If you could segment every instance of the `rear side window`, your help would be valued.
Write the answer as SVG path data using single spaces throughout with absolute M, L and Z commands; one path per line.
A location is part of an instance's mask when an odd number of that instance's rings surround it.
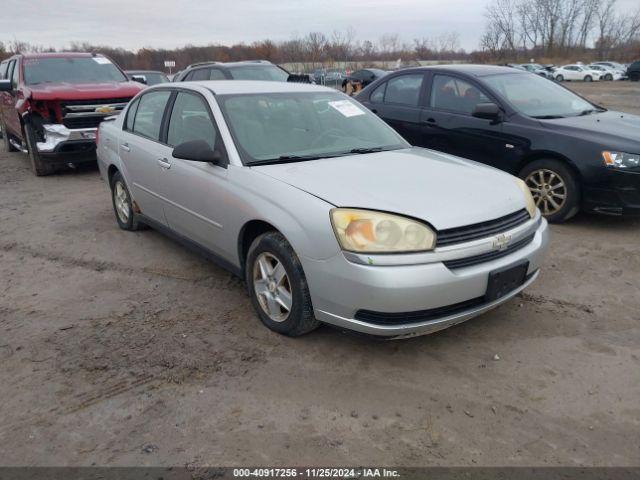
M 430 101 L 431 108 L 446 110 L 466 114 L 471 114 L 477 105 L 481 103 L 487 103 L 491 101 L 477 88 L 468 82 L 457 78 L 445 75 L 436 75 L 433 82 Z
M 16 60 L 16 62 L 14 62 L 14 65 L 12 73 L 12 84 L 14 88 L 18 88 L 17 87 L 19 83 L 19 75 L 20 67 L 19 69 L 19 64 Z
M 225 75 L 224 74 L 221 70 L 215 68 L 210 70 L 210 77 L 208 77 L 212 80 L 222 80 L 226 79 Z
M 188 141 L 199 140 L 205 140 L 213 150 L 216 144 L 216 131 L 208 109 L 202 98 L 195 94 L 180 92 L 176 97 L 170 119 L 167 138 L 167 143 L 171 146 L 175 146 Z
M 409 75 L 402 75 L 394 78 L 388 81 L 384 98 L 384 103 L 390 103 L 417 106 L 418 104 L 423 81 L 423 74 L 411 74 Z
M 192 73 L 188 79 L 194 81 L 209 80 L 210 70 L 208 69 L 199 69 L 192 72 Z
M 8 62 L 4 62 L 0 63 L 0 79 L 5 79 L 5 77 L 7 70 L 8 66 Z
M 377 103 L 382 103 L 384 100 L 384 96 L 387 83 L 385 82 L 374 90 L 370 97 L 370 101 Z
M 138 107 L 136 112 L 132 131 L 137 134 L 143 136 L 152 140 L 159 141 L 161 126 L 166 105 L 171 93 L 170 91 L 156 91 L 145 94 L 140 97 Z
M 127 110 L 127 115 L 125 125 L 125 130 L 132 131 L 133 129 L 134 121 L 136 113 L 139 104 L 140 98 L 135 99 Z

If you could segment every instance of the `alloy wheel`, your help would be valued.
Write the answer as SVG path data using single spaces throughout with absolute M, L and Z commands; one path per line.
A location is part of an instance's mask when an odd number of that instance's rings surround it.
M 116 181 L 114 188 L 114 201 L 117 213 L 119 218 L 123 224 L 127 224 L 131 215 L 128 198 L 128 194 L 123 184 L 119 181 Z
M 261 307 L 273 322 L 284 322 L 289 316 L 292 306 L 292 290 L 287 273 L 283 264 L 277 257 L 270 253 L 264 252 L 257 257 L 254 263 L 253 270 L 253 277 L 254 291 Z
M 531 192 L 537 207 L 541 209 L 544 215 L 551 215 L 561 210 L 567 199 L 567 188 L 565 182 L 562 177 L 552 170 L 544 169 L 539 169 L 532 172 L 526 177 L 525 181 Z

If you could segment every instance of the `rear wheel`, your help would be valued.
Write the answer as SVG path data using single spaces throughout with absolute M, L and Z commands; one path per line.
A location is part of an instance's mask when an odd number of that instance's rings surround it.
M 551 223 L 561 223 L 571 218 L 579 211 L 580 199 L 580 188 L 575 174 L 562 162 L 552 159 L 541 159 L 533 162 L 525 166 L 518 176 L 524 180 L 531 192 L 537 207 L 541 210 L 542 215 Z
M 640 81 L 640 73 L 636 73 L 634 72 L 629 75 L 630 80 L 633 81 Z
M 584 81 L 587 82 L 592 82 L 593 80 L 591 76 L 589 75 L 588 75 L 584 77 Z
M 565 81 L 564 80 L 564 76 L 562 75 L 558 75 L 555 77 L 556 81 L 561 82 Z
M 120 172 L 116 172 L 113 176 L 111 182 L 112 202 L 117 222 L 120 228 L 124 230 L 133 231 L 140 230 L 142 226 L 133 210 L 133 204 L 130 193 Z
M 35 132 L 33 128 L 30 124 L 26 124 L 24 128 L 27 146 L 28 154 L 30 161 L 32 171 L 37 176 L 45 176 L 51 174 L 54 170 L 52 166 L 43 162 L 40 154 L 37 148 L 37 141 Z
M 613 79 L 613 78 L 612 74 L 606 74 L 604 78 L 607 81 L 612 81 Z
M 254 240 L 246 257 L 245 276 L 252 302 L 263 324 L 273 331 L 293 337 L 302 335 L 315 329 L 320 325 L 314 315 L 309 290 L 302 266 L 295 252 L 284 236 L 277 232 L 267 232 Z
M 14 152 L 18 150 L 11 144 L 10 140 L 10 136 L 2 119 L 0 117 L 0 134 L 2 138 L 3 151 L 8 152 Z

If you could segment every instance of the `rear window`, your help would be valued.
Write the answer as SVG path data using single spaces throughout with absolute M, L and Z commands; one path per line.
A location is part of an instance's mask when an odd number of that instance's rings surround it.
M 26 58 L 23 62 L 24 66 L 25 84 L 34 85 L 46 83 L 75 83 L 122 82 L 129 80 L 109 59 L 99 56 L 94 57 L 63 57 L 41 58 Z
M 289 75 L 285 71 L 278 67 L 273 65 L 248 65 L 244 66 L 231 67 L 229 70 L 233 79 L 238 80 L 251 80 L 274 81 L 287 82 Z

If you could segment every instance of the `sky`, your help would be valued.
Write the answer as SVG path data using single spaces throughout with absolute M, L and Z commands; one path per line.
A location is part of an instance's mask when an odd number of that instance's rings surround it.
M 484 12 L 488 0 L 239 0 L 232 1 L 208 0 L 2 0 L 4 8 L 0 20 L 0 41 L 8 42 L 16 39 L 43 46 L 66 47 L 72 40 L 137 50 L 142 47 L 175 48 L 189 44 L 198 45 L 213 43 L 231 44 L 241 42 L 249 43 L 262 39 L 284 40 L 313 31 L 320 31 L 328 35 L 333 31 L 353 28 L 356 39 L 377 41 L 384 34 L 398 34 L 401 40 L 411 43 L 414 38 L 433 37 L 452 31 L 459 33 L 461 47 L 467 50 L 477 49 L 485 25 Z M 623 10 L 637 5 L 637 0 L 618 0 L 619 7 Z

